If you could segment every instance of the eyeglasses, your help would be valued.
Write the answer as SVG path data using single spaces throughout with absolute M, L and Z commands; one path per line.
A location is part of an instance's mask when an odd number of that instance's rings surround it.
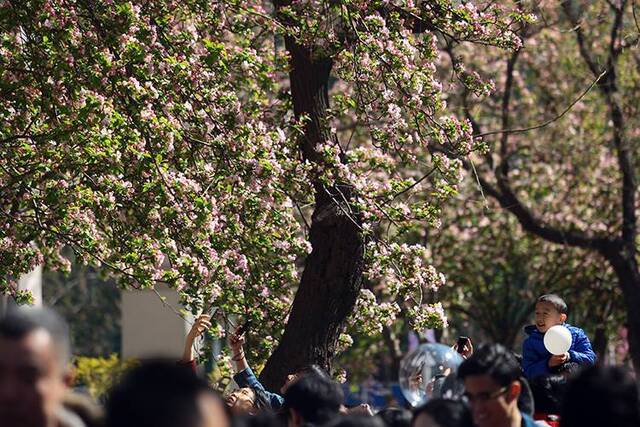
M 463 393 L 463 397 L 470 403 L 479 402 L 483 403 L 496 398 L 504 394 L 508 391 L 509 387 L 507 386 L 493 392 L 484 392 L 473 394 L 467 392 Z

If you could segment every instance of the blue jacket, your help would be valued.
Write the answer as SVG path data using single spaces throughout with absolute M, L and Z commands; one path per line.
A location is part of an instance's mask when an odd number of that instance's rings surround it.
M 543 342 L 544 334 L 539 331 L 535 325 L 530 325 L 525 328 L 525 332 L 528 336 L 523 343 L 523 354 L 522 367 L 526 378 L 531 379 L 538 376 L 551 374 L 548 364 L 551 354 L 545 347 Z M 588 338 L 583 330 L 565 323 L 564 326 L 568 328 L 572 336 L 572 344 L 569 351 L 569 361 L 583 365 L 594 365 L 596 356 L 592 349 L 590 342 Z
M 282 407 L 284 401 L 283 397 L 278 394 L 267 391 L 264 388 L 250 368 L 246 368 L 246 369 L 235 374 L 233 378 L 234 380 L 240 388 L 247 387 L 263 392 L 268 399 L 271 407 L 274 411 L 279 411 Z

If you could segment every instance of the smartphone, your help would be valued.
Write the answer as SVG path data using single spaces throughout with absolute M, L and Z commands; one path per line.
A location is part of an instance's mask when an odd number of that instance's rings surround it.
M 469 338 L 465 336 L 460 336 L 456 342 L 457 350 L 458 353 L 463 353 L 464 349 L 465 346 L 468 345 L 469 341 Z
M 251 319 L 247 319 L 240 327 L 236 332 L 237 335 L 239 336 L 246 332 L 250 327 L 252 323 Z

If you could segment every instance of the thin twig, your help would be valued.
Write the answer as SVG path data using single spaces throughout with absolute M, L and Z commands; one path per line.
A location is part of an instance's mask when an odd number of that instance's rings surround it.
M 484 206 L 488 211 L 489 207 L 488 202 L 484 193 L 483 187 L 481 183 L 480 184 L 480 179 L 472 159 L 469 156 L 469 162 L 470 164 L 479 189 L 483 200 L 484 202 Z
M 522 133 L 543 128 L 560 119 L 566 115 L 570 110 L 588 94 L 609 71 L 609 69 L 605 69 L 598 77 L 564 110 L 557 116 L 542 123 L 537 125 L 525 128 L 507 129 L 492 131 L 475 135 L 473 136 L 477 138 L 492 135 L 510 133 Z
M 185 321 L 185 322 L 193 324 L 192 323 L 194 322 L 189 322 L 177 309 L 167 302 L 166 303 L 166 298 L 164 297 L 153 287 L 154 288 L 151 288 L 152 292 L 158 297 L 165 307 L 167 307 L 172 311 L 179 317 Z

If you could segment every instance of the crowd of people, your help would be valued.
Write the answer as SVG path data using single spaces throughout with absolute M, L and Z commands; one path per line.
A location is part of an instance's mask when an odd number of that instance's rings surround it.
M 556 295 L 544 295 L 536 303 L 536 323 L 528 331 L 521 358 L 499 344 L 484 344 L 474 350 L 470 342 L 460 351 L 466 358 L 457 371 L 450 373 L 451 379 L 460 383 L 462 392 L 457 396 L 434 397 L 418 408 L 390 407 L 374 412 L 367 405 L 345 408 L 342 388 L 320 367 L 315 365 L 303 366 L 288 375 L 283 386 L 277 391 L 265 389 L 247 363 L 244 350 L 244 331 L 238 329 L 229 339 L 237 388 L 225 396 L 212 389 L 207 381 L 197 375 L 191 347 L 194 339 L 211 325 L 208 315 L 198 318 L 189 334 L 182 361 L 152 360 L 143 361 L 124 375 L 110 391 L 102 408 L 85 396 L 72 392 L 71 348 L 67 323 L 54 312 L 46 309 L 20 308 L 11 310 L 0 319 L 0 427 L 288 427 L 311 426 L 344 427 L 527 427 L 546 425 L 568 427 L 610 426 L 623 427 L 640 426 L 640 404 L 636 380 L 631 373 L 620 367 L 598 366 L 586 336 L 579 328 L 569 327 L 574 338 L 571 348 L 565 355 L 545 354 L 537 342 L 552 325 L 566 324 L 566 304 Z

